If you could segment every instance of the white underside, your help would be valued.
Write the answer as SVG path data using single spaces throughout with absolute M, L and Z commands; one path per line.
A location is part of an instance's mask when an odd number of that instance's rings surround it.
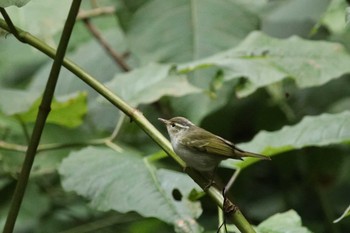
M 221 159 L 216 159 L 212 157 L 215 155 L 209 155 L 204 153 L 198 152 L 194 152 L 187 149 L 183 146 L 181 144 L 175 143 L 172 140 L 172 145 L 175 152 L 175 153 L 185 161 L 187 166 L 195 169 L 201 171 L 213 171 L 216 166 L 220 163 Z

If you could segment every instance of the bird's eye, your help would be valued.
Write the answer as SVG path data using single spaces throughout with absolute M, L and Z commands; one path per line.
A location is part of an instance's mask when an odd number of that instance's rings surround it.
M 173 123 L 172 122 L 171 127 L 175 127 L 176 125 L 177 124 Z

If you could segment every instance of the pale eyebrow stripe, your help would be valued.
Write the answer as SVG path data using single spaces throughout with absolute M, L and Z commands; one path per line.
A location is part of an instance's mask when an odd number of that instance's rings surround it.
M 182 124 L 175 123 L 175 125 L 181 128 L 188 129 L 189 127 L 190 126 L 184 125 L 180 125 Z

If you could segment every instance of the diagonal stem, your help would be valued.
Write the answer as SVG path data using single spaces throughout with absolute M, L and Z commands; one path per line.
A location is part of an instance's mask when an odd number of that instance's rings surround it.
M 170 142 L 142 115 L 142 113 L 133 108 L 107 88 L 67 58 L 65 58 L 63 64 L 70 71 L 100 94 L 115 106 L 125 113 L 128 116 L 146 133 L 169 155 L 183 167 L 185 166 L 184 162 L 173 152 Z M 255 233 L 255 231 L 241 212 L 234 204 L 227 199 L 225 205 L 223 205 L 224 198 L 219 190 L 214 187 L 211 187 L 206 190 L 207 193 L 219 207 L 229 211 L 226 212 L 227 215 L 242 233 Z M 19 30 L 19 34 L 25 42 L 36 48 L 50 57 L 55 58 L 55 50 L 28 33 L 17 28 Z M 203 188 L 207 185 L 208 181 L 203 179 L 199 174 L 193 171 L 189 174 L 195 182 L 199 184 Z M 10 31 L 8 26 L 0 19 L 0 27 L 8 31 Z
M 45 89 L 36 120 L 30 142 L 18 181 L 15 190 L 11 204 L 4 228 L 4 233 L 9 233 L 13 232 L 15 224 L 21 205 L 28 182 L 30 173 L 45 124 L 48 115 L 50 111 L 50 108 L 58 78 L 70 37 L 80 6 L 81 0 L 73 0 L 63 31 L 58 47 L 57 52 L 51 70 Z M 11 31 L 17 38 L 21 38 L 17 30 L 12 23 L 5 10 L 1 7 L 1 11 Z
M 26 43 L 24 39 L 19 35 L 19 33 L 13 23 L 11 19 L 4 8 L 0 7 L 0 12 L 3 17 L 4 18 L 11 33 L 20 41 L 24 43 Z

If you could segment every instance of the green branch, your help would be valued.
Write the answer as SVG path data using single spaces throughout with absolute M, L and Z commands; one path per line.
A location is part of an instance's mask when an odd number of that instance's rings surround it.
M 75 21 L 77 15 L 79 11 L 81 0 L 73 0 L 62 34 L 58 47 L 47 83 L 44 92 L 42 100 L 36 120 L 33 131 L 22 168 L 21 172 L 18 179 L 8 215 L 4 227 L 4 233 L 9 233 L 13 232 L 16 221 L 28 182 L 30 173 L 34 160 L 41 137 L 50 108 L 62 64 Z M 18 39 L 22 41 L 21 38 L 25 41 L 17 31 L 11 21 L 5 10 L 2 7 L 1 12 L 9 26 L 10 32 L 14 34 Z
M 129 105 L 119 97 L 112 92 L 73 62 L 66 58 L 63 61 L 63 66 L 69 70 L 88 85 L 100 94 L 116 107 L 122 111 L 128 116 L 147 134 L 169 155 L 179 163 L 183 167 L 185 167 L 185 163 L 173 152 L 170 142 L 143 116 L 141 112 Z M 206 192 L 214 201 L 219 207 L 225 210 L 226 214 L 233 222 L 242 233 L 254 233 L 255 231 L 240 211 L 237 206 L 227 199 L 224 204 L 224 199 L 220 191 L 213 186 L 205 190 Z M 20 38 L 24 41 L 50 57 L 54 58 L 56 54 L 54 49 L 30 34 L 17 28 Z M 196 183 L 198 183 L 203 189 L 208 183 L 208 181 L 204 179 L 200 174 L 188 168 L 188 173 Z M 10 31 L 8 27 L 4 21 L 0 19 L 0 27 L 8 31 Z
M 59 143 L 42 144 L 38 146 L 37 151 L 37 153 L 45 151 L 63 149 L 63 148 L 80 147 L 92 145 L 97 145 L 106 144 L 106 145 L 111 141 L 110 138 L 104 138 L 100 139 L 95 139 L 79 142 Z M 24 145 L 16 144 L 7 142 L 0 140 L 0 149 L 18 152 L 26 152 L 28 149 L 28 147 Z

